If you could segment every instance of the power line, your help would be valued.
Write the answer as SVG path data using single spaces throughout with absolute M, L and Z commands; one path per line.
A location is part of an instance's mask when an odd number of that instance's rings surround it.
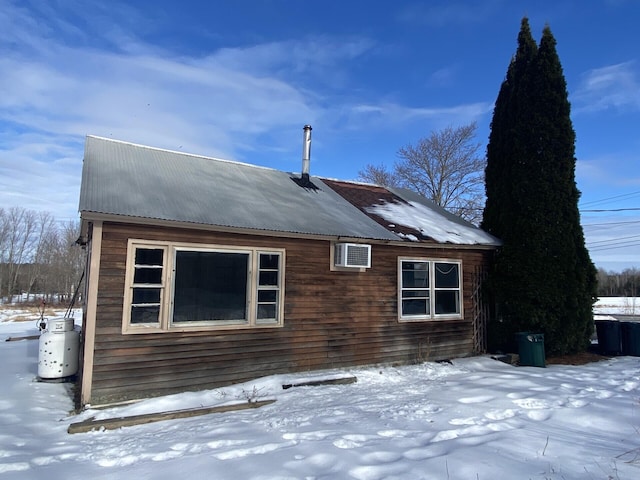
M 622 242 L 621 244 L 617 245 L 616 244 L 596 246 L 597 247 L 588 248 L 589 251 L 594 252 L 617 249 L 622 248 L 626 248 L 631 247 L 640 246 L 640 242 Z
M 638 236 L 634 236 L 632 237 L 625 237 L 628 239 L 613 239 L 606 241 L 601 242 L 600 244 L 596 245 L 591 244 L 588 248 L 590 250 L 598 250 L 616 246 L 634 246 L 640 244 L 640 241 L 636 239 L 630 239 Z
M 619 243 L 614 243 L 607 245 L 602 245 L 591 247 L 587 247 L 589 251 L 594 252 L 622 248 L 629 248 L 634 247 L 640 245 L 640 243 L 636 242 L 623 242 Z
M 640 211 L 640 207 L 633 207 L 631 208 L 607 209 L 597 209 L 585 210 L 581 210 L 581 212 L 588 213 L 610 212 L 634 211 Z
M 616 222 L 592 223 L 594 224 L 582 224 L 583 227 L 604 226 L 619 225 L 631 224 L 635 224 L 640 223 L 640 220 L 636 221 L 634 221 Z
M 591 245 L 603 243 L 618 242 L 622 240 L 623 240 L 640 237 L 640 235 L 633 235 L 631 236 L 614 238 L 614 239 L 603 240 L 590 242 L 587 242 L 587 245 Z
M 636 191 L 638 192 L 633 192 L 605 198 L 584 203 L 583 206 L 592 205 L 602 203 L 606 203 L 628 197 L 634 196 L 640 194 L 640 191 Z

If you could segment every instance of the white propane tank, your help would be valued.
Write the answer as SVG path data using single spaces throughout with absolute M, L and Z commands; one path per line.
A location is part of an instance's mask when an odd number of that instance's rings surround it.
M 80 337 L 79 332 L 74 330 L 74 318 L 55 318 L 57 319 L 48 320 L 46 326 L 39 339 L 39 349 L 38 376 L 43 379 L 55 379 L 67 377 L 76 374 L 78 370 Z

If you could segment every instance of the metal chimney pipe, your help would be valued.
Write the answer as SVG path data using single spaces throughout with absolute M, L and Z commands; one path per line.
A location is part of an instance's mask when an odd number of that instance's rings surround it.
M 311 139 L 311 133 L 312 127 L 309 125 L 305 125 L 303 128 L 303 140 L 302 163 L 302 179 L 308 182 L 309 178 L 310 161 Z

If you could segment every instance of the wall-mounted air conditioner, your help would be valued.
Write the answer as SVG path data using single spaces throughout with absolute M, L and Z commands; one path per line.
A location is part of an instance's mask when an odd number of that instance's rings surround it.
M 366 268 L 370 268 L 371 264 L 371 245 L 348 243 L 337 243 L 335 246 L 335 253 L 334 258 L 336 267 Z

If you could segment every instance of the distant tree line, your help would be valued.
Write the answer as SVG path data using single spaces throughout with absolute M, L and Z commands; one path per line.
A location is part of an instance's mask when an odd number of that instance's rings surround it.
M 80 234 L 79 221 L 71 221 L 58 225 L 50 212 L 38 212 L 20 207 L 13 207 L 6 209 L 0 207 L 0 298 L 2 302 L 11 303 L 21 298 L 42 298 L 49 303 L 60 301 L 68 302 L 78 287 L 84 267 L 85 252 L 76 242 Z
M 623 297 L 636 297 L 640 296 L 640 269 L 634 268 L 629 268 L 624 270 L 620 273 L 610 271 L 600 268 L 597 273 L 598 277 L 598 296 L 602 297 L 606 296 Z

